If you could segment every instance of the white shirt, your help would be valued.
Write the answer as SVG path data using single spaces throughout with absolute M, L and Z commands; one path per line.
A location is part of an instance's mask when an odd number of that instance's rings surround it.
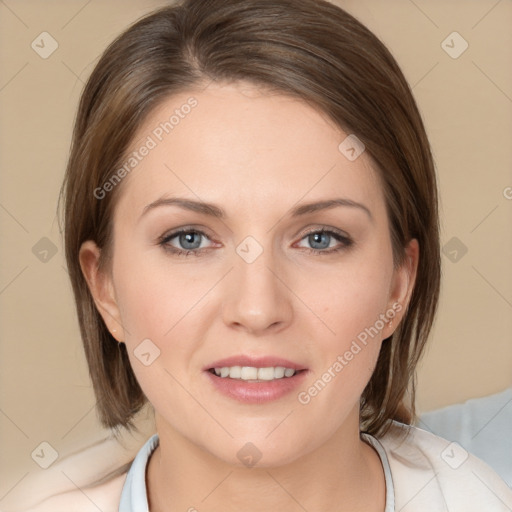
M 386 507 L 384 512 L 512 512 L 512 491 L 491 468 L 456 444 L 438 437 L 421 429 L 393 422 L 389 431 L 379 439 L 362 433 L 362 439 L 375 448 L 382 462 L 386 480 Z M 128 472 L 117 476 L 100 485 L 88 486 L 82 485 L 78 488 L 68 480 L 68 491 L 50 497 L 34 506 L 13 508 L 0 508 L 1 512 L 99 512 L 148 512 L 145 479 L 145 469 L 150 456 L 159 443 L 156 435 L 150 438 L 139 451 Z M 94 474 L 99 461 L 90 461 L 88 469 L 90 481 L 94 481 Z M 56 466 L 53 471 L 58 473 L 60 469 Z M 31 492 L 26 490 L 28 497 Z

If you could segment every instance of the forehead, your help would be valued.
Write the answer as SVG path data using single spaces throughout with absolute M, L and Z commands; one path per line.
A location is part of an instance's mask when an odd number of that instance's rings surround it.
M 339 147 L 349 134 L 345 133 L 323 114 L 302 101 L 282 94 L 268 92 L 251 84 L 239 83 L 233 84 L 213 84 L 202 90 L 192 90 L 172 96 L 153 110 L 138 131 L 125 160 L 132 156 L 136 164 L 125 179 L 118 209 L 126 209 L 126 214 L 140 213 L 147 204 L 164 195 L 176 195 L 223 204 L 229 203 L 238 213 L 262 210 L 268 211 L 269 205 L 290 207 L 298 202 L 325 199 L 327 195 L 346 196 L 355 201 L 371 203 L 376 208 L 383 208 L 383 197 L 379 177 L 369 156 L 364 152 L 354 160 L 350 160 Z

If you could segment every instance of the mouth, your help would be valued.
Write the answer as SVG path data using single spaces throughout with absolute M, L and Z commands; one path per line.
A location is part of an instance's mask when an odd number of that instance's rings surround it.
M 282 398 L 290 393 L 302 383 L 309 370 L 301 365 L 281 358 L 269 357 L 252 358 L 247 356 L 236 356 L 230 358 L 217 361 L 204 368 L 205 373 L 216 391 L 239 402 L 251 404 L 260 404 Z

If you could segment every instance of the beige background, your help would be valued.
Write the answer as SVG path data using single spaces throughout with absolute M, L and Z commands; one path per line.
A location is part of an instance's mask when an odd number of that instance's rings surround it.
M 102 50 L 130 22 L 166 2 L 145 0 L 26 1 L 0 0 L 0 155 L 1 173 L 0 204 L 1 254 L 0 292 L 1 310 L 1 374 L 0 421 L 1 443 L 0 505 L 30 474 L 41 471 L 30 456 L 43 440 L 51 444 L 60 457 L 106 435 L 96 420 L 92 391 L 80 344 L 73 301 L 67 278 L 56 216 L 56 202 L 67 156 L 73 119 L 82 86 Z M 378 0 L 341 0 L 337 3 L 359 18 L 389 46 L 412 85 L 431 139 L 440 181 L 443 246 L 455 236 L 468 252 L 455 263 L 443 255 L 444 280 L 440 310 L 427 354 L 420 369 L 418 383 L 419 408 L 423 411 L 496 392 L 512 384 L 512 187 L 512 90 L 512 1 Z M 59 43 L 56 51 L 44 60 L 31 47 L 31 43 L 45 30 Z M 441 43 L 456 30 L 470 46 L 455 60 L 444 51 Z M 47 237 L 56 248 L 56 255 L 49 252 L 45 263 L 36 247 L 48 248 Z M 460 50 L 461 40 L 447 43 Z

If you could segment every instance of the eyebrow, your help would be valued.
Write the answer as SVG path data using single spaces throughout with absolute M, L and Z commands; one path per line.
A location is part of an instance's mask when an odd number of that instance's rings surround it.
M 166 206 L 177 206 L 192 211 L 211 216 L 216 218 L 223 219 L 227 217 L 226 213 L 222 208 L 210 203 L 183 198 L 173 197 L 163 197 L 147 205 L 142 212 L 141 217 L 150 211 L 156 208 Z M 345 198 L 336 198 L 304 204 L 294 207 L 289 214 L 293 217 L 301 216 L 318 211 L 330 209 L 341 206 L 346 207 L 356 208 L 365 212 L 373 222 L 373 217 L 371 211 L 364 204 Z

